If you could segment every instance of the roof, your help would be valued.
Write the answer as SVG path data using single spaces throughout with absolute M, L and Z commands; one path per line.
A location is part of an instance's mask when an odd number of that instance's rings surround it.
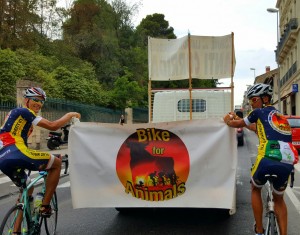
M 276 75 L 277 74 L 279 69 L 277 68 L 273 70 L 272 70 L 261 75 L 256 77 L 254 83 L 255 84 L 259 83 L 270 84 L 272 83 L 273 79 Z

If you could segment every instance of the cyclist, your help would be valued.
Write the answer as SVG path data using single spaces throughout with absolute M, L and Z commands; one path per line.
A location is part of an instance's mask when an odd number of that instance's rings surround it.
M 263 234 L 263 224 L 262 220 L 263 216 L 263 204 L 261 196 L 261 189 L 266 182 L 265 175 L 268 174 L 275 174 L 279 177 L 274 181 L 274 193 L 275 211 L 278 221 L 281 235 L 287 235 L 287 210 L 283 195 L 287 185 L 289 175 L 293 169 L 293 164 L 298 163 L 298 152 L 292 144 L 291 128 L 284 116 L 270 104 L 272 96 L 272 88 L 268 85 L 259 83 L 252 86 L 247 93 L 247 97 L 253 110 L 248 116 L 243 119 L 235 120 L 233 115 L 229 114 L 224 116 L 224 122 L 230 127 L 244 127 L 256 122 L 256 129 L 259 140 L 258 152 L 256 160 L 251 171 L 251 180 L 252 190 L 251 197 L 252 205 L 255 221 L 254 230 L 257 235 Z
M 80 114 L 76 112 L 70 112 L 66 114 L 59 119 L 54 121 L 50 121 L 38 115 L 38 113 L 46 100 L 46 94 L 40 87 L 33 87 L 26 89 L 24 96 L 24 107 L 16 108 L 10 111 L 0 129 L 0 170 L 5 174 L 19 187 L 31 181 L 24 170 L 25 169 L 36 171 L 43 170 L 47 170 L 48 174 L 46 184 L 46 190 L 40 210 L 41 215 L 46 216 L 50 216 L 52 212 L 50 201 L 58 183 L 61 169 L 61 159 L 50 153 L 29 149 L 27 145 L 27 140 L 33 129 L 34 125 L 53 131 L 63 126 L 70 121 L 73 117 L 80 118 Z

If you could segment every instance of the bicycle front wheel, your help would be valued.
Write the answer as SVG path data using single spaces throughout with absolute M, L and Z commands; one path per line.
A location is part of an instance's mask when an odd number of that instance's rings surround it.
M 54 235 L 56 232 L 58 216 L 58 210 L 57 195 L 55 191 L 54 193 L 50 203 L 52 210 L 53 210 L 53 214 L 48 218 L 42 218 L 44 219 L 45 231 L 47 235 Z
M 21 232 L 21 234 L 27 234 L 29 230 L 29 222 L 28 215 L 24 216 L 23 215 L 23 206 L 19 204 L 13 207 L 8 211 L 3 220 L 0 229 L 0 234 L 3 235 L 12 234 L 15 232 Z

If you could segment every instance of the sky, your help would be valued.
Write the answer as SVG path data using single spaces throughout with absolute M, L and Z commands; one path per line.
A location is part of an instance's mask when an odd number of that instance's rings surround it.
M 243 95 L 247 88 L 247 85 L 253 85 L 254 81 L 254 77 L 265 73 L 266 66 L 270 66 L 271 70 L 276 69 L 275 53 L 277 42 L 277 13 L 268 13 L 267 8 L 276 8 L 276 0 L 208 0 L 139 0 L 125 0 L 129 5 L 140 2 L 141 6 L 138 13 L 134 18 L 134 26 L 138 25 L 142 19 L 149 15 L 156 13 L 160 13 L 165 15 L 165 20 L 169 22 L 169 26 L 173 27 L 175 35 L 179 38 L 186 36 L 189 31 L 191 35 L 204 36 L 222 36 L 234 33 L 234 39 L 236 63 L 235 72 L 233 79 L 234 85 L 234 105 L 241 105 L 243 100 Z M 220 86 L 230 86 L 230 79 L 223 79 L 218 81 L 224 83 Z M 254 70 L 249 69 L 254 68 Z

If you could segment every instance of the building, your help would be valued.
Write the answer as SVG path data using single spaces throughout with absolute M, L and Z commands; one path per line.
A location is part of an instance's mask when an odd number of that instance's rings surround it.
M 276 53 L 276 60 L 279 66 L 279 76 L 280 78 L 279 83 L 280 87 L 281 107 L 281 111 L 293 115 L 300 115 L 300 96 L 298 93 L 298 89 L 300 77 L 300 71 L 297 62 L 300 61 L 300 41 L 299 34 L 298 19 L 300 16 L 300 2 L 295 0 L 277 0 L 276 7 L 279 11 L 279 32 L 280 38 L 277 46 Z
M 269 12 L 277 14 L 278 38 L 278 43 L 275 52 L 275 58 L 279 68 L 272 70 L 267 65 L 266 69 L 266 73 L 256 77 L 254 83 L 261 83 L 270 84 L 273 88 L 274 93 L 273 98 L 273 105 L 283 113 L 291 115 L 300 115 L 300 96 L 298 89 L 300 82 L 300 72 L 299 67 L 297 64 L 300 59 L 300 38 L 299 33 L 298 18 L 300 18 L 300 0 L 277 0 L 276 7 L 268 9 Z M 246 98 L 244 98 L 243 106 L 247 106 Z

